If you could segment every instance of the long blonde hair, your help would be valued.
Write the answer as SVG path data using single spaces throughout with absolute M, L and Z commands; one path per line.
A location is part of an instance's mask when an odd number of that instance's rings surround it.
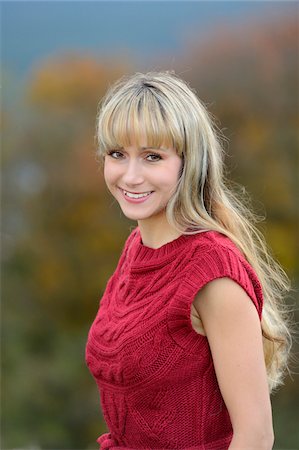
M 279 263 L 274 260 L 262 234 L 254 224 L 260 220 L 230 186 L 224 175 L 224 151 L 221 142 L 221 134 L 206 108 L 186 82 L 176 76 L 172 71 L 161 72 L 137 73 L 129 77 L 123 77 L 110 88 L 100 104 L 97 120 L 98 157 L 102 163 L 108 150 L 129 146 L 132 139 L 138 143 L 145 137 L 148 146 L 158 147 L 166 144 L 175 148 L 183 160 L 183 164 L 177 187 L 166 208 L 168 223 L 183 234 L 193 234 L 203 230 L 215 230 L 227 236 L 234 242 L 257 273 L 263 289 L 264 305 L 261 325 L 262 329 L 264 353 L 270 393 L 283 383 L 283 376 L 286 370 L 291 346 L 291 337 L 289 311 L 283 300 L 290 287 L 289 279 Z

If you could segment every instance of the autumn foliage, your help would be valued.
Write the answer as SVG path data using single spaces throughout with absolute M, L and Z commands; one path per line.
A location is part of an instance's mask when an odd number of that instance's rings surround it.
M 4 349 L 3 410 L 4 448 L 96 448 L 95 438 L 106 429 L 101 419 L 97 390 L 84 364 L 84 348 L 88 330 L 97 310 L 99 300 L 109 277 L 113 271 L 125 239 L 134 224 L 123 217 L 104 185 L 101 168 L 96 160 L 95 121 L 98 103 L 109 84 L 122 75 L 140 70 L 135 64 L 118 60 L 98 60 L 94 57 L 72 53 L 49 57 L 35 67 L 26 87 L 26 109 L 18 126 L 12 112 L 4 111 L 3 135 L 5 139 L 3 176 L 5 185 L 3 211 L 4 215 L 3 290 L 5 323 L 3 327 Z M 276 23 L 265 20 L 239 27 L 219 29 L 200 43 L 195 35 L 173 68 L 189 81 L 214 115 L 226 138 L 224 142 L 227 164 L 231 178 L 252 194 L 254 207 L 267 219 L 260 224 L 276 256 L 292 278 L 294 285 L 298 282 L 298 149 L 298 24 L 295 19 L 286 17 Z M 286 407 L 277 406 L 276 440 L 280 448 L 295 448 L 294 399 L 299 392 L 291 382 L 281 398 Z M 184 73 L 184 67 L 193 67 L 189 72 Z

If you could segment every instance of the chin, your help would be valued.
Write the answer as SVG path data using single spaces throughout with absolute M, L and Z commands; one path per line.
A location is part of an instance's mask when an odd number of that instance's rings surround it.
M 128 214 L 123 211 L 122 211 L 125 216 L 126 217 L 131 220 L 137 221 L 141 220 L 145 220 L 149 218 L 151 216 L 143 216 L 131 214 Z

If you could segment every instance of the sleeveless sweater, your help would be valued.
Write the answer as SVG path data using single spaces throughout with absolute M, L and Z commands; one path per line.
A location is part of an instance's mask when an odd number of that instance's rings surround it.
M 183 235 L 157 249 L 144 246 L 137 226 L 128 237 L 115 271 L 108 281 L 95 319 L 89 331 L 86 347 L 86 362 L 99 388 L 102 412 L 109 431 L 101 435 L 97 440 L 102 450 L 170 449 L 193 450 L 223 450 L 229 447 L 233 432 L 229 415 L 218 385 L 207 337 L 198 333 L 193 329 L 190 317 L 191 304 L 199 290 L 207 283 L 217 278 L 228 277 L 238 283 L 246 292 L 256 307 L 260 320 L 262 316 L 263 298 L 261 285 L 254 270 L 234 243 L 223 234 L 213 231 L 204 231 L 194 235 Z

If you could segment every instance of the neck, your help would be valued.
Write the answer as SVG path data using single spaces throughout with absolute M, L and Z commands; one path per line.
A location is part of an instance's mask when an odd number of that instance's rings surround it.
M 143 245 L 151 248 L 156 249 L 161 247 L 167 243 L 172 241 L 177 238 L 182 234 L 172 227 L 169 224 L 166 219 L 159 221 L 148 221 L 150 220 L 142 221 L 143 220 L 138 221 L 138 225 L 140 232 L 142 240 Z

